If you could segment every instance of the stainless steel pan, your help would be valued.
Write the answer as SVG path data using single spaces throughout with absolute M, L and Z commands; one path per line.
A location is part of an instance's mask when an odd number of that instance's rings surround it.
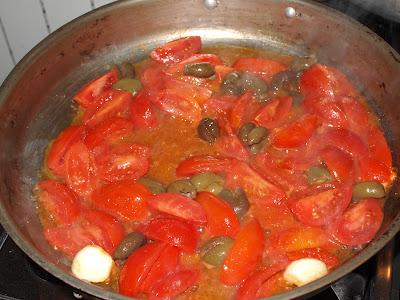
M 70 121 L 72 116 L 71 96 L 86 82 L 108 69 L 110 65 L 131 58 L 139 59 L 146 56 L 149 49 L 166 41 L 188 35 L 201 35 L 206 44 L 223 42 L 256 47 L 271 47 L 281 51 L 297 54 L 315 52 L 322 62 L 335 65 L 350 76 L 354 83 L 364 90 L 367 96 L 376 101 L 374 107 L 380 112 L 387 136 L 391 144 L 396 165 L 400 146 L 400 108 L 398 104 L 400 72 L 400 56 L 371 31 L 345 16 L 320 5 L 301 1 L 277 0 L 221 0 L 214 9 L 207 8 L 202 0 L 163 0 L 133 1 L 119 1 L 74 20 L 44 40 L 19 63 L 1 87 L 0 98 L 0 211 L 1 223 L 21 249 L 43 268 L 75 288 L 105 299 L 128 299 L 120 295 L 74 278 L 70 273 L 68 264 L 63 257 L 49 246 L 42 235 L 31 191 L 33 186 L 38 180 L 45 147 Z M 309 295 L 337 280 L 370 258 L 390 240 L 400 228 L 400 204 L 398 193 L 400 186 L 396 183 L 386 204 L 384 223 L 377 238 L 360 253 L 324 278 L 270 299 L 285 299 Z

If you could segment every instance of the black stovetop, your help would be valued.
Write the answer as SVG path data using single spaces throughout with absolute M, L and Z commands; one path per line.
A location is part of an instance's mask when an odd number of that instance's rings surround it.
M 17 247 L 0 226 L 0 299 L 16 300 L 29 299 L 56 299 L 60 300 L 79 299 L 95 299 L 94 297 L 75 292 L 72 288 L 45 271 L 38 266 Z M 312 300 L 322 299 L 327 300 L 399 300 L 400 272 L 400 237 L 399 235 L 378 254 L 353 272 L 349 274 L 327 289 L 310 298 Z M 359 7 L 349 4 L 349 0 L 319 0 L 319 2 L 339 10 L 355 18 L 378 34 L 390 44 L 395 49 L 400 52 L 400 24 L 370 13 Z

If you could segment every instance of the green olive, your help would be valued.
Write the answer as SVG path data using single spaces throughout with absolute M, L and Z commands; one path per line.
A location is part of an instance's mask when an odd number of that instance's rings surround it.
M 247 144 L 248 140 L 248 134 L 257 126 L 253 123 L 249 122 L 242 125 L 239 129 L 238 135 L 240 139 L 243 143 Z
M 218 195 L 223 189 L 223 185 L 217 182 L 214 182 L 212 183 L 204 190 L 207 191 L 216 195 Z
M 146 237 L 140 232 L 132 232 L 125 236 L 125 237 L 120 243 L 116 249 L 114 253 L 114 258 L 120 260 L 127 259 L 132 253 L 146 242 Z
M 215 74 L 215 69 L 213 65 L 207 62 L 198 62 L 200 63 L 196 63 L 186 64 L 184 67 L 184 75 L 197 77 L 202 78 L 207 78 Z
M 239 95 L 242 93 L 242 89 L 240 80 L 241 76 L 241 73 L 237 71 L 233 71 L 235 72 L 228 73 L 223 79 L 221 85 L 221 90 L 223 94 L 235 95 Z
M 119 68 L 121 77 L 122 78 L 134 78 L 136 74 L 134 66 L 129 62 L 124 62 L 124 64 L 123 62 Z
M 317 59 L 316 55 L 312 54 L 308 56 L 306 56 L 300 57 L 295 59 L 290 66 L 290 69 L 296 72 L 300 72 L 303 71 L 313 65 L 317 63 Z
M 268 86 L 266 82 L 252 73 L 246 73 L 248 72 L 244 73 L 243 73 L 241 77 L 240 76 L 239 84 L 242 90 L 242 92 L 248 90 L 252 90 L 254 94 L 253 94 L 258 101 L 259 102 L 265 102 L 268 98 Z
M 256 144 L 258 144 L 267 138 L 268 134 L 268 129 L 264 127 L 255 127 L 248 133 L 247 140 L 247 144 L 250 146 Z
M 329 171 L 326 167 L 322 165 L 317 165 L 319 166 L 313 166 L 309 168 L 306 172 L 307 179 L 309 184 L 317 185 L 320 184 L 330 182 L 332 181 L 332 177 Z
M 167 188 L 167 192 L 169 193 L 173 193 L 180 194 L 187 197 L 194 199 L 195 198 L 197 193 L 196 190 L 195 186 L 188 180 L 178 180 L 169 184 Z
M 237 188 L 236 190 L 232 192 L 232 191 L 225 189 L 224 189 L 220 192 L 219 197 L 220 197 L 232 207 L 239 218 L 243 217 L 247 212 L 249 210 L 250 206 L 249 202 L 245 193 L 241 188 Z
M 249 149 L 252 154 L 256 154 L 260 152 L 262 150 L 266 143 L 265 144 L 265 139 L 263 142 L 256 144 L 251 145 Z
M 141 177 L 143 178 L 139 178 L 137 181 L 142 183 L 149 189 L 151 193 L 155 195 L 161 193 L 165 192 L 165 189 L 163 185 L 159 182 L 151 178 L 147 177 Z
M 216 194 L 220 193 L 218 191 L 224 184 L 224 178 L 214 173 L 206 172 L 204 173 L 200 173 L 193 176 L 190 180 L 193 185 L 199 192 L 202 191 L 208 191 Z
M 381 198 L 385 197 L 385 191 L 384 187 L 381 183 L 372 181 L 370 182 L 362 182 L 356 183 L 353 187 L 353 198 L 359 199 L 364 198 Z
M 207 241 L 200 249 L 200 256 L 204 262 L 210 265 L 215 266 L 221 266 L 223 263 L 227 254 L 233 243 L 233 239 L 229 237 L 225 236 L 218 236 L 220 237 L 215 237 Z
M 113 88 L 118 90 L 122 90 L 130 92 L 134 95 L 138 93 L 138 92 L 142 87 L 142 85 L 140 81 L 136 79 L 130 78 L 123 78 L 121 79 L 113 85 Z
M 197 129 L 199 137 L 204 140 L 210 143 L 213 143 L 220 135 L 220 131 L 218 123 L 216 120 L 209 118 L 203 118 L 200 122 Z

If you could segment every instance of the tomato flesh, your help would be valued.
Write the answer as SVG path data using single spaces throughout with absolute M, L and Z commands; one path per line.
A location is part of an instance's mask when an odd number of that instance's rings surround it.
M 194 54 L 200 51 L 201 47 L 201 40 L 199 36 L 193 36 L 187 37 L 169 42 L 162 46 L 157 48 L 150 53 L 150 57 L 154 60 L 158 62 L 166 64 L 170 64 L 177 63 L 183 60 L 188 58 Z

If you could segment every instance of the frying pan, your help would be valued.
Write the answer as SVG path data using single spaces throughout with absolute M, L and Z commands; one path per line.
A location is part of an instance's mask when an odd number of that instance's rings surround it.
M 397 103 L 400 86 L 400 56 L 382 40 L 368 29 L 344 15 L 315 3 L 292 0 L 219 0 L 219 2 L 198 0 L 160 0 L 138 1 L 119 1 L 78 18 L 50 35 L 32 50 L 15 68 L 3 84 L 0 91 L 0 211 L 1 223 L 18 246 L 40 266 L 76 289 L 106 299 L 128 299 L 109 290 L 78 280 L 71 275 L 68 262 L 48 245 L 42 234 L 42 229 L 36 213 L 36 205 L 31 191 L 33 186 L 39 179 L 39 170 L 42 163 L 45 147 L 71 120 L 74 112 L 70 99 L 84 83 L 106 71 L 111 65 L 130 59 L 138 60 L 145 57 L 151 48 L 181 36 L 200 35 L 205 44 L 226 43 L 244 46 L 268 48 L 296 55 L 315 53 L 321 62 L 335 66 L 347 74 L 358 88 L 362 90 L 381 119 L 388 139 L 392 148 L 395 166 L 400 148 L 400 107 Z M 396 181 L 385 205 L 385 218 L 381 229 L 374 241 L 356 255 L 330 274 L 307 285 L 273 297 L 270 299 L 288 299 L 308 296 L 331 284 L 363 263 L 380 250 L 400 229 L 400 215 L 399 186 Z

